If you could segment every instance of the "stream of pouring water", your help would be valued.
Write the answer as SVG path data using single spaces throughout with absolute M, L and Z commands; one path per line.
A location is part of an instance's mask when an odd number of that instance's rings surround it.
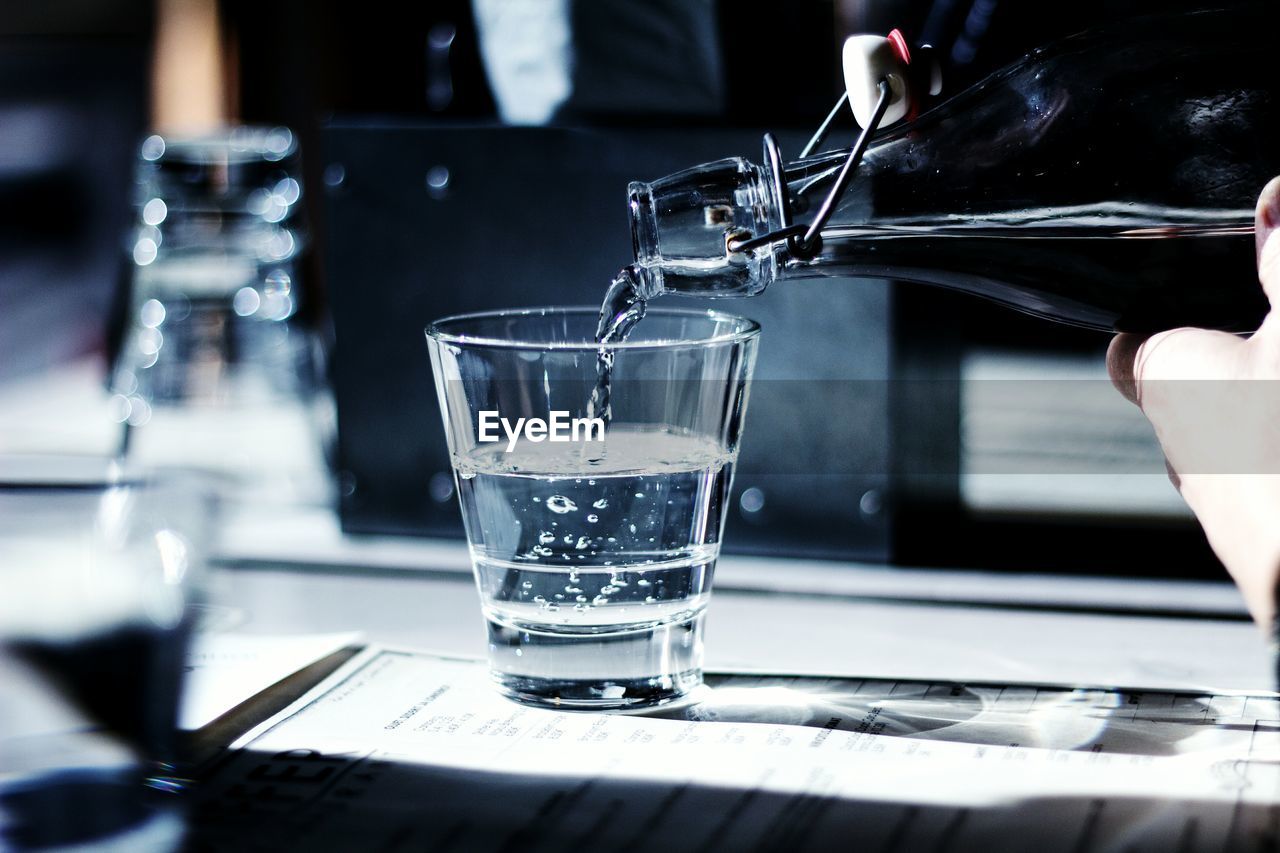
M 632 329 L 645 316 L 646 300 L 641 294 L 638 270 L 633 264 L 620 270 L 610 285 L 602 304 L 595 342 L 602 345 L 623 342 Z M 592 418 L 599 417 L 604 421 L 607 430 L 612 418 L 611 399 L 611 380 L 616 350 L 603 346 L 598 350 L 597 365 L 597 382 L 589 401 L 587 415 Z

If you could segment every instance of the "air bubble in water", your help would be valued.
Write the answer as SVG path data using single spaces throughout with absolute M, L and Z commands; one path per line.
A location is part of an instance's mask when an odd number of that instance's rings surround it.
M 545 545 L 550 543 L 555 540 L 555 535 L 552 533 L 543 531 L 538 535 L 539 543 Z
M 531 549 L 533 553 L 542 556 L 549 556 L 553 553 L 551 549 L 541 545 L 537 545 Z
M 604 497 L 593 502 L 592 506 L 597 509 L 605 509 L 608 505 L 608 501 Z
M 582 550 L 587 548 L 589 544 L 589 538 L 585 535 L 579 537 L 576 543 L 575 548 L 578 550 Z
M 651 581 L 642 578 L 637 580 L 637 585 L 641 587 L 647 587 L 651 585 Z
M 585 595 L 578 595 L 575 600 L 580 603 L 584 603 L 588 600 Z
M 522 584 L 522 588 L 526 589 L 530 589 L 533 585 L 531 581 L 524 581 Z
M 599 521 L 598 515 L 594 514 L 589 514 L 587 517 L 587 521 L 590 523 L 595 523 Z
M 570 499 L 562 495 L 554 495 L 546 499 L 546 507 L 557 514 L 563 514 L 577 510 L 576 504 Z

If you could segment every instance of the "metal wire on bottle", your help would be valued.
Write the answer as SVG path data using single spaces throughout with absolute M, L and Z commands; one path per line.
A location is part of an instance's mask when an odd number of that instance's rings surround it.
M 791 205 L 784 178 L 783 160 L 776 139 L 770 134 L 764 135 L 765 150 L 773 180 L 775 195 L 779 203 L 779 228 L 766 234 L 744 240 L 729 240 L 726 246 L 730 252 L 747 252 L 785 239 L 790 255 L 802 260 L 812 259 L 821 251 L 822 241 L 821 232 L 833 214 L 839 200 L 847 189 L 856 168 L 861 161 L 872 136 L 879 127 L 891 99 L 891 90 L 888 80 L 882 79 L 878 84 L 879 98 L 870 120 L 863 129 L 845 161 L 832 188 L 825 198 L 813 220 L 807 225 L 791 222 Z M 807 157 L 822 144 L 836 118 L 849 99 L 846 91 L 840 98 L 801 152 L 801 158 Z

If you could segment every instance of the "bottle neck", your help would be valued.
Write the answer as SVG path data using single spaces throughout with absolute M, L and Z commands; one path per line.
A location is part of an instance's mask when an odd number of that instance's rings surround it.
M 767 234 L 778 227 L 777 206 L 771 196 L 764 170 L 740 158 L 729 158 L 689 169 L 650 183 L 632 182 L 628 191 L 632 241 L 637 276 L 647 299 L 664 292 L 716 297 L 756 295 L 777 278 L 775 254 L 767 248 L 748 252 L 734 251 L 733 239 Z

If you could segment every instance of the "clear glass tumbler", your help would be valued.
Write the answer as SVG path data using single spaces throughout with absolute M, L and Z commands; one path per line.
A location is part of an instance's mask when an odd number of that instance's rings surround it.
M 204 561 L 216 507 L 206 482 L 186 474 L 156 475 L 122 469 L 115 461 L 85 457 L 0 457 L 0 841 L 0 849 L 21 848 L 166 850 L 180 847 L 183 830 L 178 797 L 185 781 L 177 756 L 177 719 L 192 608 L 203 587 Z
M 306 236 L 303 220 L 300 154 L 292 131 L 282 127 L 234 127 L 195 137 L 148 137 L 141 145 L 135 188 L 137 223 L 131 235 L 131 288 L 122 343 L 111 377 L 112 415 L 122 425 L 120 450 L 132 463 L 155 467 L 197 468 L 216 473 L 238 498 L 257 503 L 322 502 L 328 492 L 324 453 L 331 413 L 331 398 L 324 382 L 322 341 L 299 314 L 303 296 L 300 285 Z
M 492 676 L 505 695 L 522 702 L 557 708 L 622 709 L 669 703 L 701 683 L 703 627 L 755 358 L 759 326 L 752 321 L 713 311 L 652 310 L 624 343 L 596 344 L 597 309 L 547 308 L 466 315 L 439 320 L 426 329 L 433 370 L 488 633 Z M 611 392 L 606 425 L 596 392 L 604 377 Z
M 275 400 L 308 393 L 314 380 L 314 340 L 296 318 L 300 299 L 298 276 L 305 235 L 300 220 L 302 191 L 298 151 L 292 132 L 285 128 L 235 127 L 206 136 L 183 138 L 151 136 L 141 146 L 136 185 L 137 224 L 131 237 L 132 281 L 127 329 L 111 382 L 119 414 L 131 427 L 146 424 L 155 405 L 233 401 L 247 396 Z

